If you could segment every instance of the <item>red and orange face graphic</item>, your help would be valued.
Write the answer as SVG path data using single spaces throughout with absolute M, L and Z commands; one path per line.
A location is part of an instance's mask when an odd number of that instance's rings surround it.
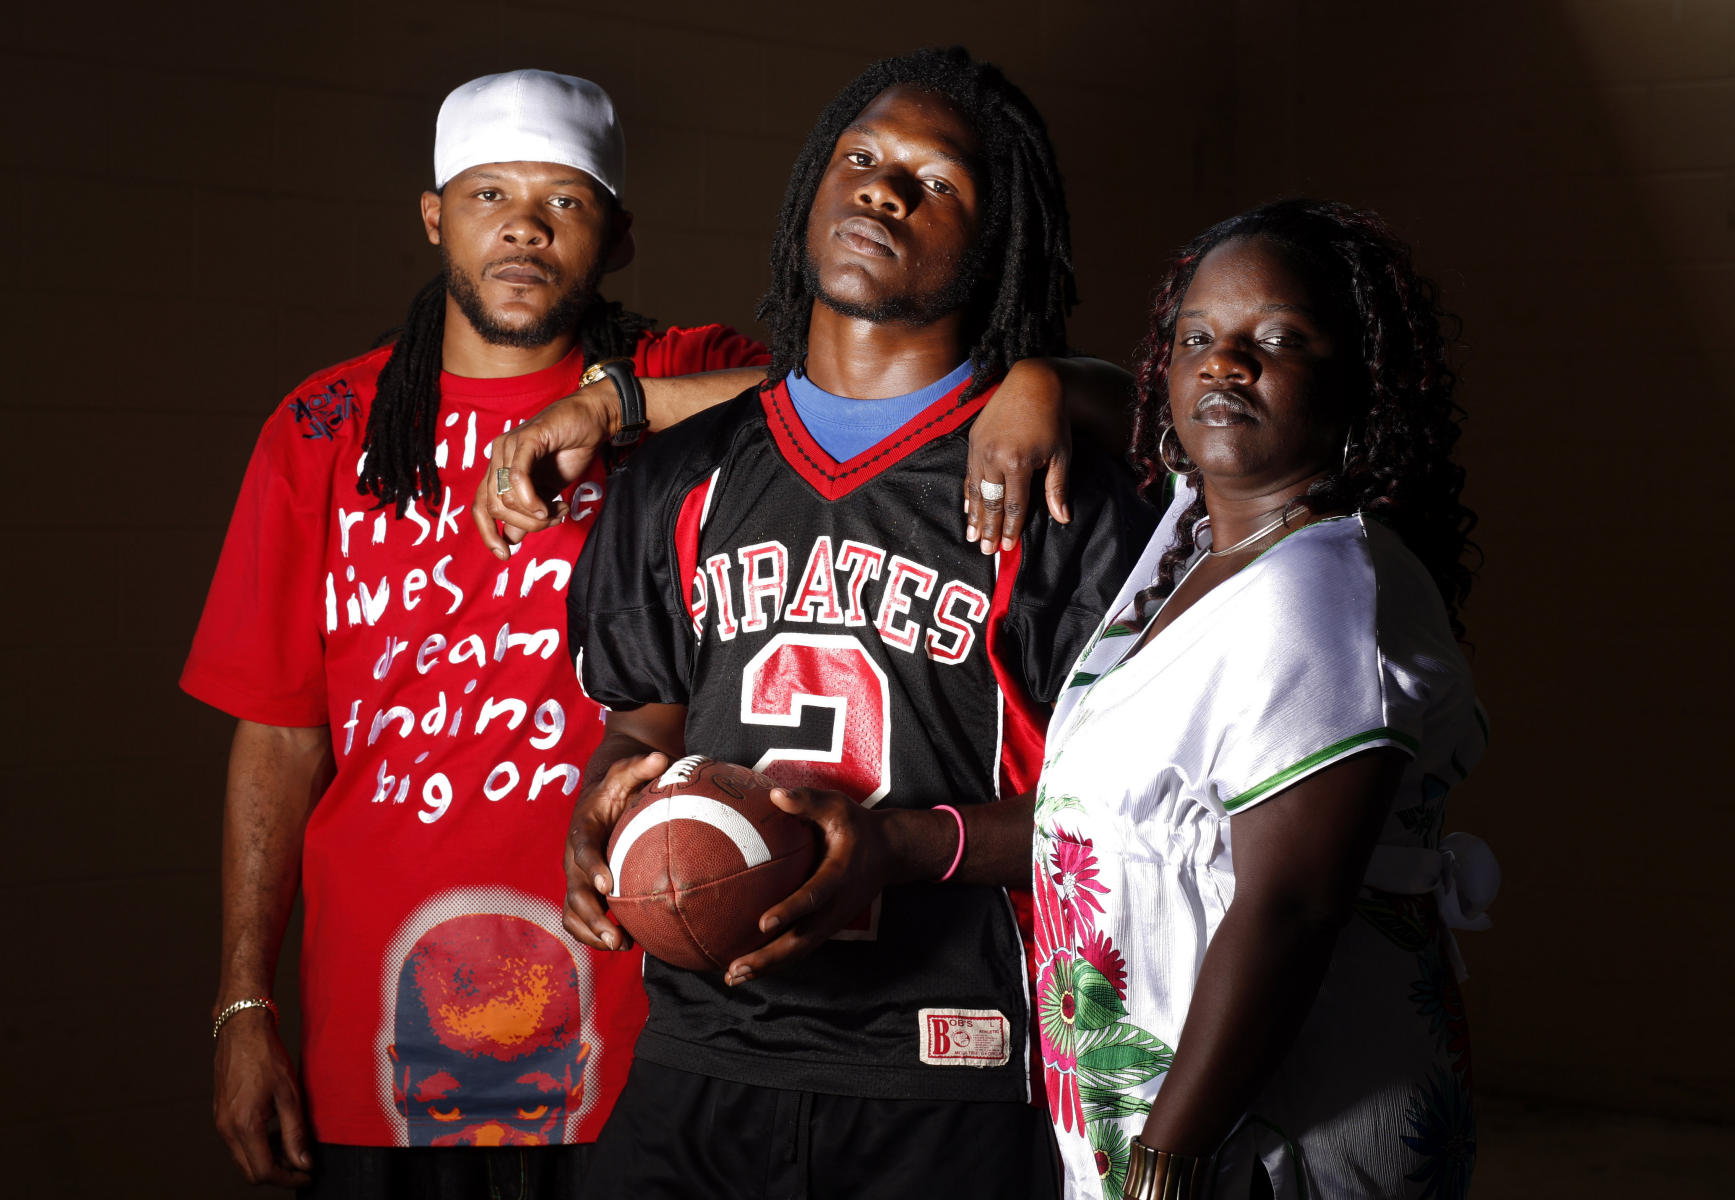
M 499 914 L 472 914 L 448 920 L 429 929 L 413 946 L 400 971 L 391 1059 L 395 1101 L 408 1124 L 410 1145 L 539 1145 L 563 1140 L 566 1117 L 583 1097 L 583 1070 L 591 1048 L 581 1039 L 580 983 L 572 953 L 560 940 L 530 920 Z

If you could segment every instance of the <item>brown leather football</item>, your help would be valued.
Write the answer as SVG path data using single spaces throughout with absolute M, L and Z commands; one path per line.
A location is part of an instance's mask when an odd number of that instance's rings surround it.
M 608 845 L 608 860 L 615 887 L 607 902 L 620 923 L 648 953 L 672 965 L 695 970 L 718 970 L 771 939 L 757 928 L 763 912 L 805 883 L 817 863 L 819 844 L 815 826 L 776 807 L 768 797 L 775 781 L 738 765 L 692 756 L 679 760 L 641 792 L 616 825 Z

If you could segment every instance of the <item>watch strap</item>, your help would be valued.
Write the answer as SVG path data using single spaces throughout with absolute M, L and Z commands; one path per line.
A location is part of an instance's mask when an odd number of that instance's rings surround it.
M 580 383 L 585 386 L 598 381 L 605 376 L 614 384 L 620 403 L 620 426 L 611 439 L 611 444 L 618 447 L 628 446 L 636 443 L 649 426 L 643 389 L 636 376 L 633 360 L 624 356 L 600 360 L 587 368 Z

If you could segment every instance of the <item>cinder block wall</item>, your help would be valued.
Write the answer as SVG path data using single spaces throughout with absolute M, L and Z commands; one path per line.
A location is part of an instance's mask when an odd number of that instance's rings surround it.
M 940 1 L 873 25 L 801 4 L 309 3 L 262 18 L 243 5 L 38 7 L 8 18 L 0 45 L 0 301 L 10 375 L 0 399 L 14 445 L 7 607 L 0 783 L 8 819 L 0 891 L 15 936 L 0 1032 L 8 1080 L 0 1136 L 37 1196 L 246 1195 L 210 1129 L 206 1024 L 216 947 L 216 832 L 229 725 L 173 688 L 249 447 L 267 411 L 302 375 L 371 345 L 436 267 L 415 220 L 439 96 L 473 75 L 532 64 L 588 74 L 612 90 L 624 116 L 640 257 L 607 290 L 667 322 L 730 321 L 748 329 L 788 164 L 823 101 L 873 56 L 957 40 L 1004 65 L 1046 112 L 1069 180 L 1082 293 L 1075 342 L 1126 361 L 1164 252 L 1219 215 L 1300 189 L 1382 208 L 1409 235 L 1470 331 L 1462 399 L 1474 418 L 1464 447 L 1489 565 L 1468 612 L 1496 746 L 1452 819 L 1495 840 L 1509 872 L 1496 932 L 1467 941 L 1482 1088 L 1706 1116 L 1727 1116 L 1732 1059 L 1716 1023 L 1728 979 L 1721 864 L 1732 822 L 1715 769 L 1731 643 L 1720 622 L 1729 570 L 1717 496 L 1733 398 L 1724 367 L 1735 317 L 1735 10 L 1718 0 L 1487 4 L 1379 15 L 1342 0 L 1243 0 L 1215 7 L 1060 0 Z

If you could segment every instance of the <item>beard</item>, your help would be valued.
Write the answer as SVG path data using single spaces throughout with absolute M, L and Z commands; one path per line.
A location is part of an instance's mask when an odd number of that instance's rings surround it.
M 909 294 L 880 297 L 871 302 L 851 301 L 829 292 L 824 285 L 811 252 L 804 254 L 802 273 L 803 284 L 808 293 L 826 307 L 839 315 L 876 324 L 902 323 L 918 327 L 928 325 L 967 306 L 977 294 L 981 265 L 986 253 L 978 242 L 961 259 L 945 264 L 950 273 L 944 285 L 936 291 L 921 295 Z
M 539 348 L 572 331 L 594 298 L 600 270 L 564 288 L 547 311 L 527 325 L 509 325 L 499 321 L 484 304 L 476 277 L 455 265 L 443 245 L 441 251 L 443 270 L 448 292 L 475 331 L 490 345 L 529 349 Z M 559 289 L 562 284 L 561 272 L 552 262 L 526 255 L 497 260 L 490 266 L 516 262 L 532 263 L 550 274 L 552 285 Z

